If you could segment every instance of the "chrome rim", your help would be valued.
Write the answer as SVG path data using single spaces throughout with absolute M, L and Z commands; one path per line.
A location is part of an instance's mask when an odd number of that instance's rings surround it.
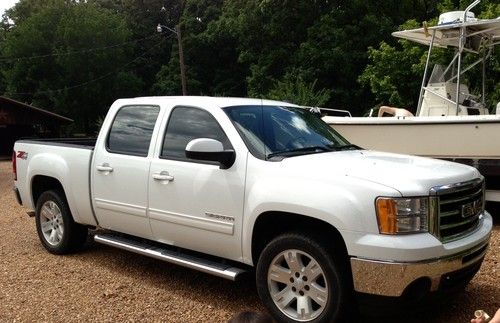
M 282 252 L 275 257 L 271 263 L 268 273 L 267 282 L 270 295 L 276 305 L 283 314 L 292 319 L 303 322 L 313 320 L 319 316 L 324 310 L 328 301 L 328 295 L 329 293 L 327 281 L 323 270 L 316 260 L 309 254 L 300 250 L 290 249 Z
M 45 240 L 51 245 L 54 246 L 58 245 L 61 241 L 63 237 L 64 231 L 63 222 L 63 218 L 60 209 L 56 203 L 52 201 L 47 201 L 41 206 L 40 219 L 41 230 Z

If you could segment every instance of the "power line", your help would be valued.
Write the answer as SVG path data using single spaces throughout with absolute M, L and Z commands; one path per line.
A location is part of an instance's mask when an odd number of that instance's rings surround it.
M 148 50 L 144 52 L 144 53 L 118 68 L 108 73 L 102 75 L 94 79 L 81 83 L 72 86 L 56 89 L 47 90 L 34 92 L 28 92 L 8 93 L 6 94 L 13 95 L 26 95 L 45 94 L 70 90 L 88 85 L 89 84 L 99 81 L 108 77 L 114 74 L 133 63 L 143 57 L 157 47 L 163 42 L 161 41 L 158 42 Z
M 133 43 L 136 43 L 144 40 L 153 38 L 159 34 L 154 34 L 152 35 L 118 44 L 108 46 L 91 48 L 79 50 L 63 52 L 64 53 L 54 53 L 39 55 L 30 56 L 16 57 L 0 57 L 0 61 L 12 61 L 29 60 L 43 58 L 61 56 L 66 56 L 78 54 L 82 53 L 86 53 L 104 50 L 120 47 Z

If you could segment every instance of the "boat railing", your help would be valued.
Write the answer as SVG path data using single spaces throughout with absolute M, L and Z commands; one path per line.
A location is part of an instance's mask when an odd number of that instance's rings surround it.
M 341 109 L 325 108 L 321 107 L 301 106 L 301 108 L 307 109 L 311 112 L 315 113 L 319 115 L 320 114 L 326 113 L 328 115 L 327 111 L 328 112 L 333 112 L 334 116 L 348 117 L 352 117 L 350 111 Z
M 322 112 L 323 111 L 328 111 L 338 113 L 338 114 L 342 114 L 347 117 L 352 117 L 352 116 L 350 112 L 351 111 L 339 109 L 325 108 L 320 108 Z

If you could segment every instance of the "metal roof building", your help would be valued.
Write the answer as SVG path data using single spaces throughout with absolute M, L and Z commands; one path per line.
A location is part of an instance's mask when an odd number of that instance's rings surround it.
M 19 139 L 25 137 L 39 137 L 60 136 L 61 126 L 69 124 L 74 120 L 18 101 L 12 99 L 0 96 L 0 156 L 10 156 L 14 142 Z

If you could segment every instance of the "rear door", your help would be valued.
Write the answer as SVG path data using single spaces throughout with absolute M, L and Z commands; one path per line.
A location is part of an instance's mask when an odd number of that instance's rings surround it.
M 160 113 L 160 107 L 149 105 L 130 105 L 119 108 L 105 139 L 98 142 L 91 172 L 92 176 L 92 191 L 94 211 L 101 227 L 146 238 L 151 238 L 151 231 L 147 215 L 148 187 L 149 170 L 151 159 L 150 155 L 153 149 L 153 136 Z
M 236 162 L 228 169 L 221 169 L 217 163 L 189 159 L 185 157 L 185 147 L 191 140 L 199 138 L 209 138 L 221 141 L 225 149 L 234 148 L 218 121 L 211 112 L 199 107 L 174 107 L 166 123 L 160 131 L 162 137 L 157 139 L 161 146 L 157 148 L 158 156 L 152 160 L 149 181 L 149 213 L 153 234 L 156 240 L 194 250 L 233 259 L 241 258 L 241 233 L 244 193 L 244 186 L 246 162 L 246 154 L 236 151 Z M 221 110 L 219 118 L 226 117 Z

